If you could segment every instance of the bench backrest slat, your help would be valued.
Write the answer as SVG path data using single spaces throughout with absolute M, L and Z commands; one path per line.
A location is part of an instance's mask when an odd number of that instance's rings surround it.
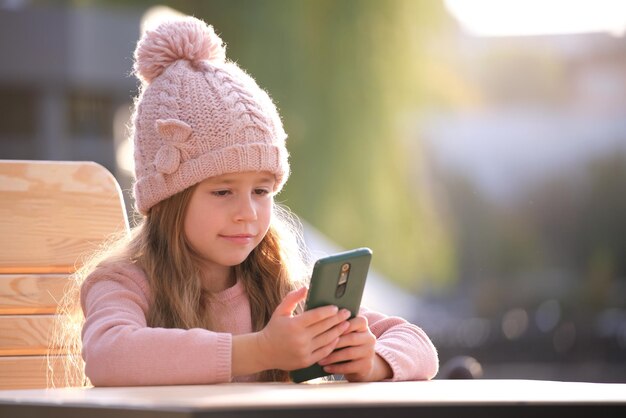
M 0 242 L 0 273 L 65 273 L 74 271 L 79 258 L 87 251 L 96 249 L 102 240 L 114 232 L 128 227 L 119 185 L 108 170 L 94 162 L 57 162 L 7 161 L 0 161 L 0 230 L 2 238 Z

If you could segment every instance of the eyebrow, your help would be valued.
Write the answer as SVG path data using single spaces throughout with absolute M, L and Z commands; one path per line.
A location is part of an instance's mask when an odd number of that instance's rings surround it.
M 230 177 L 226 177 L 221 179 L 208 178 L 206 183 L 214 185 L 225 184 L 229 185 L 234 184 L 239 181 Z M 264 175 L 264 176 L 254 180 L 255 183 L 273 183 L 277 180 L 273 176 L 269 175 Z
M 261 178 L 260 177 L 259 182 L 264 183 L 269 183 L 276 182 L 276 180 L 274 176 L 265 176 Z

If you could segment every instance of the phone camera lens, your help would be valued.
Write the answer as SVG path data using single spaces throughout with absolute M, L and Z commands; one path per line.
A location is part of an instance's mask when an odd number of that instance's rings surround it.
M 338 285 L 336 289 L 335 296 L 337 298 L 341 298 L 345 293 L 347 285 L 347 283 L 343 283 L 343 284 Z

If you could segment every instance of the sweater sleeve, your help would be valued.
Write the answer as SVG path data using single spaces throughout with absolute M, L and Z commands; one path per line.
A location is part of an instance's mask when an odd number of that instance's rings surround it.
M 147 326 L 146 318 L 149 302 L 147 283 L 142 271 L 135 267 L 117 269 L 105 268 L 92 274 L 83 285 L 81 291 L 81 304 L 85 318 L 82 334 L 82 355 L 85 362 L 85 373 L 94 386 L 174 385 L 179 384 L 205 384 L 231 381 L 231 361 L 232 335 L 227 333 L 217 333 L 202 329 L 175 329 L 153 328 Z
M 437 374 L 439 366 L 438 354 L 430 339 L 422 329 L 399 317 L 389 316 L 362 307 L 359 313 L 367 318 L 370 329 L 377 339 L 374 351 L 387 362 L 393 371 L 392 381 L 425 380 L 431 379 Z

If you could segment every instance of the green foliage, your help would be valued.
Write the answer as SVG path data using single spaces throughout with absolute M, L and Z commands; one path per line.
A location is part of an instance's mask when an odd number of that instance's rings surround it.
M 459 271 L 463 272 L 462 281 L 478 315 L 492 316 L 513 306 L 533 306 L 548 298 L 558 299 L 563 305 L 575 306 L 578 312 L 587 313 L 613 307 L 624 307 L 626 299 L 622 290 L 626 276 L 626 221 L 623 215 L 626 211 L 626 157 L 621 153 L 611 153 L 595 158 L 575 171 L 556 172 L 507 204 L 497 204 L 487 199 L 466 180 L 457 176 L 449 176 L 446 187 L 450 195 L 458 253 Z
M 612 152 L 605 155 L 596 157 L 576 174 L 567 173 L 558 175 L 531 191 L 530 198 L 537 203 L 527 215 L 531 219 L 532 227 L 541 233 L 541 241 L 550 257 L 553 264 L 573 271 L 572 283 L 580 287 L 580 300 L 585 306 L 597 309 L 609 306 L 624 306 L 626 298 L 622 292 L 614 292 L 618 287 L 618 281 L 624 283 L 626 276 L 626 221 L 624 217 L 626 210 L 626 157 L 622 152 Z

